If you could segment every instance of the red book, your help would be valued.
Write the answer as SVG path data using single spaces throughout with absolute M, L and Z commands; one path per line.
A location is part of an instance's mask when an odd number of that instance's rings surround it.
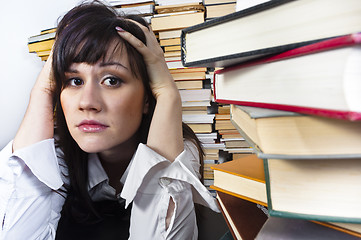
M 274 109 L 322 116 L 355 121 L 361 119 L 361 44 L 361 32 L 330 39 L 290 50 L 273 56 L 244 63 L 216 71 L 214 75 L 214 95 L 216 102 Z

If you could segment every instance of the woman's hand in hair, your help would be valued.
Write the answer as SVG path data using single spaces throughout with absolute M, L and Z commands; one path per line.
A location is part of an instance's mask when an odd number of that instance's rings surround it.
M 177 90 L 176 86 L 165 61 L 163 51 L 158 42 L 154 34 L 151 30 L 135 21 L 129 20 L 133 22 L 139 26 L 143 31 L 146 37 L 146 45 L 130 33 L 125 31 L 117 26 L 117 31 L 122 38 L 126 40 L 140 52 L 143 56 L 145 62 L 147 66 L 148 73 L 151 81 L 151 85 L 153 93 L 156 98 L 165 91 L 172 91 Z
M 147 145 L 171 161 L 173 161 L 184 149 L 183 143 L 182 122 L 182 106 L 179 92 L 169 71 L 164 58 L 164 54 L 153 32 L 146 27 L 132 20 L 128 20 L 138 25 L 143 31 L 146 37 L 146 45 L 134 36 L 131 34 L 118 27 L 116 28 L 120 36 L 127 41 L 139 51 L 142 55 L 146 64 L 148 73 L 150 78 L 152 91 L 157 101 L 156 107 L 154 113 L 148 136 Z
M 53 51 L 51 51 L 48 58 L 39 74 L 34 86 L 33 85 L 32 94 L 36 94 L 39 91 L 44 93 L 52 97 L 55 86 L 54 81 L 53 83 L 51 75 L 52 61 Z
M 53 106 L 52 102 L 53 96 L 53 87 L 51 74 L 52 56 L 52 52 L 51 52 L 39 75 L 31 92 L 29 103 L 24 117 L 14 139 L 13 146 L 13 151 L 25 147 L 43 140 L 48 139 L 53 137 Z

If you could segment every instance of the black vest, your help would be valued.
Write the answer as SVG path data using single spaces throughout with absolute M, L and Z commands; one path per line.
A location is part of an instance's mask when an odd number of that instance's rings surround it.
M 95 209 L 99 212 L 102 217 L 98 220 L 92 223 L 80 223 L 71 216 L 64 211 L 62 211 L 61 217 L 58 226 L 56 236 L 56 240 L 103 240 L 120 240 L 124 239 L 125 240 L 129 238 L 130 217 L 131 211 L 131 204 L 126 210 L 124 206 L 124 201 L 120 203 L 117 201 L 106 201 L 94 202 Z

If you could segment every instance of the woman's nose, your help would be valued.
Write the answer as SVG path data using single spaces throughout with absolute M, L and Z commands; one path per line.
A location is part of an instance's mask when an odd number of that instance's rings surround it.
M 79 105 L 79 110 L 84 111 L 93 111 L 97 112 L 101 111 L 102 106 L 101 103 L 101 98 L 100 93 L 98 87 L 94 84 L 90 82 L 87 82 L 87 83 L 83 85 L 80 96 Z

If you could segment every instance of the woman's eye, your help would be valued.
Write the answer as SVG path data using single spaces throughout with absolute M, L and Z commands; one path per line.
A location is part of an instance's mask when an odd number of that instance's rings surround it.
M 107 86 L 117 86 L 121 84 L 122 80 L 118 78 L 114 77 L 108 77 L 103 80 L 103 84 Z
M 83 84 L 83 81 L 81 79 L 77 78 L 72 78 L 68 80 L 67 85 L 70 86 L 79 86 Z

